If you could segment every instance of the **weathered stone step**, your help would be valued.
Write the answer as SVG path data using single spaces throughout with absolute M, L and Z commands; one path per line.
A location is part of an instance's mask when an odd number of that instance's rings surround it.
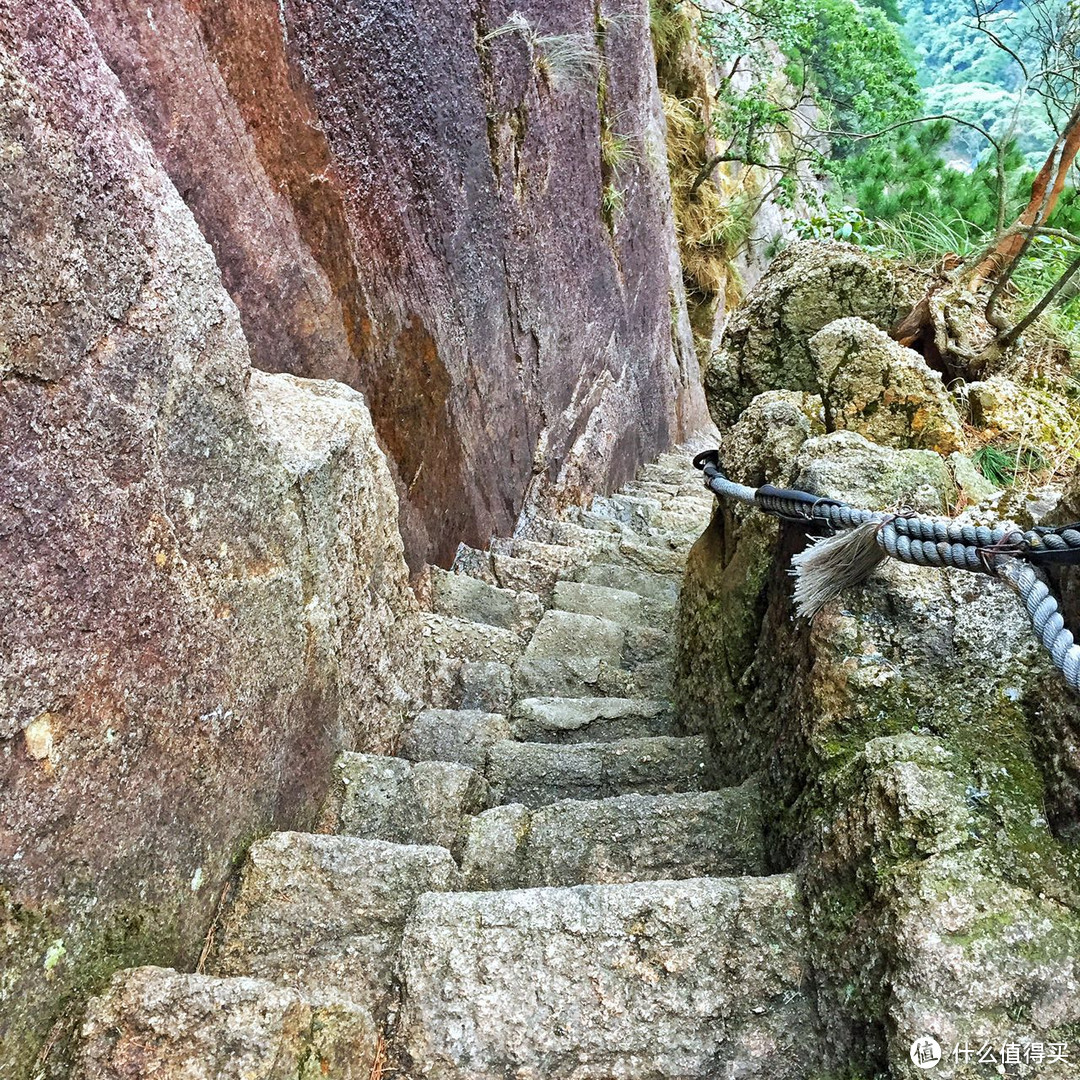
M 464 573 L 456 573 L 431 566 L 432 607 L 436 614 L 455 617 L 507 630 L 519 635 L 532 633 L 543 612 L 543 603 L 535 593 L 501 588 Z
M 505 741 L 494 744 L 489 753 L 487 774 L 495 804 L 518 803 L 533 807 L 565 799 L 599 799 L 626 794 L 657 794 L 705 790 L 714 786 L 708 765 L 704 740 L 702 736 L 680 737 L 661 736 L 596 743 L 560 744 Z
M 528 659 L 561 659 L 571 657 L 590 657 L 599 659 L 615 667 L 621 667 L 626 636 L 624 628 L 618 623 L 606 618 L 549 609 L 544 615 L 527 646 L 524 655 Z
M 672 503 L 660 510 L 653 518 L 653 525 L 660 533 L 678 537 L 688 536 L 693 544 L 710 523 L 711 510 L 701 506 Z
M 564 743 L 614 741 L 620 739 L 659 736 L 674 736 L 680 734 L 670 701 L 616 697 L 546 697 L 519 699 L 512 707 L 510 723 L 513 738 L 524 742 L 555 742 Z
M 714 791 L 653 796 L 631 795 L 588 801 L 563 801 L 533 809 L 515 803 L 490 809 L 471 820 L 461 870 L 469 889 L 501 889 L 619 883 L 640 880 L 675 880 L 697 877 L 763 873 L 764 869 L 759 791 L 753 786 Z
M 635 557 L 647 559 L 649 547 L 663 552 L 672 551 L 686 555 L 702 528 L 692 532 L 680 528 L 676 531 L 662 531 L 654 526 L 641 532 L 611 518 L 582 510 L 576 512 L 571 520 L 544 523 L 543 532 L 538 525 L 533 534 L 550 541 L 578 545 L 595 553 L 606 552 L 615 553 L 627 562 L 625 548 L 635 553 Z
M 675 578 L 679 582 L 685 568 L 685 558 L 683 554 L 640 543 L 622 542 L 614 537 L 606 538 L 592 531 L 573 526 L 584 539 L 584 547 L 572 543 L 553 543 L 531 538 L 519 537 L 503 540 L 493 538 L 492 549 L 500 554 L 542 563 L 556 571 L 559 577 L 568 580 L 580 580 L 591 565 L 607 564 Z
M 487 661 L 463 661 L 458 668 L 453 694 L 452 706 L 459 709 L 484 711 L 490 713 L 509 713 L 512 697 L 512 666 L 503 663 Z
M 700 472 L 693 467 L 693 457 L 696 452 L 686 448 L 663 452 L 655 459 L 654 464 L 661 469 L 681 470 L 684 475 L 689 477 L 700 476 Z
M 441 658 L 454 658 L 475 661 L 491 661 L 511 663 L 521 655 L 524 647 L 522 637 L 513 631 L 455 616 L 432 613 L 423 613 L 423 629 L 424 647 L 428 652 Z
M 345 996 L 381 1018 L 394 1001 L 393 964 L 407 916 L 422 893 L 462 888 L 459 871 L 448 849 L 434 846 L 407 846 L 384 841 L 304 833 L 275 833 L 251 846 L 238 891 L 210 960 L 210 973 L 221 976 L 252 976 L 287 985 L 310 995 Z
M 701 474 L 697 474 L 697 479 L 679 484 L 638 481 L 632 482 L 623 489 L 627 495 L 655 500 L 666 506 L 673 502 L 709 509 L 714 505 L 714 497 L 703 485 Z
M 660 512 L 662 505 L 658 500 L 642 496 L 621 492 L 608 496 L 595 496 L 588 509 L 597 516 L 609 518 L 622 523 L 637 531 L 646 532 L 650 526 L 653 515 Z
M 655 661 L 669 663 L 673 660 L 674 636 L 671 631 L 637 623 L 624 623 L 600 616 L 552 609 L 545 613 L 524 652 L 524 659 L 551 659 L 562 660 L 583 657 L 595 658 L 615 667 L 630 669 Z
M 368 1078 L 375 1061 L 377 1034 L 373 1018 L 359 1006 L 343 998 L 312 996 L 262 980 L 244 977 L 222 978 L 145 966 L 118 972 L 104 993 L 90 1001 L 81 1029 L 82 1041 L 72 1080 L 117 1080 L 121 1078 L 156 1077 L 190 1080 L 281 1080 L 286 1077 Z
M 633 625 L 645 625 L 661 629 L 669 629 L 673 626 L 677 611 L 676 603 L 669 600 L 655 600 L 641 596 L 638 592 L 584 582 L 559 581 L 553 590 L 552 605 L 554 609 L 607 618 L 625 627 Z
M 528 540 L 552 548 L 564 547 L 580 551 L 586 557 L 576 565 L 583 569 L 585 564 L 593 562 L 611 562 L 651 572 L 681 575 L 685 565 L 685 554 L 689 545 L 681 540 L 682 548 L 678 549 L 646 541 L 630 531 L 617 535 L 610 535 L 567 521 L 553 522 L 537 518 L 532 524 Z M 514 540 L 514 550 L 526 542 Z M 574 576 L 572 570 L 567 576 Z
M 644 465 L 638 472 L 637 482 L 679 486 L 686 483 L 692 482 L 693 478 L 682 464 L 662 464 L 658 461 Z
M 806 994 L 805 927 L 795 882 L 789 875 L 765 878 L 715 878 L 568 888 L 437 894 L 422 897 L 402 939 L 401 969 L 406 1003 L 398 1036 L 417 1076 L 454 1080 L 504 1080 L 509 1076 L 565 1080 L 724 1080 L 808 1080 L 821 1071 L 812 1007 Z
M 626 697 L 669 698 L 672 690 L 672 672 L 669 665 L 641 665 L 630 671 L 594 657 L 542 658 L 525 657 L 513 667 L 512 684 L 515 698 L 550 696 L 573 697 L 598 697 L 603 696 Z
M 668 575 L 655 574 L 611 563 L 592 563 L 576 578 L 582 583 L 602 586 L 636 593 L 646 599 L 676 604 L 679 596 L 679 582 Z
M 562 577 L 572 578 L 574 574 L 583 570 L 591 561 L 591 555 L 580 548 L 563 544 L 553 544 L 522 537 L 512 538 L 492 538 L 491 549 L 494 554 L 508 557 L 526 559 L 544 564 Z
M 679 534 L 699 533 L 709 521 L 711 494 L 702 488 L 699 494 L 691 495 L 673 494 L 668 494 L 662 499 L 641 494 L 618 493 L 606 498 L 596 497 L 588 510 L 592 517 L 614 521 L 646 537 L 654 532 Z
M 337 758 L 324 821 L 334 833 L 406 844 L 443 846 L 459 857 L 471 819 L 491 805 L 490 789 L 480 773 L 466 765 L 441 761 L 410 762 L 401 758 L 346 752 Z
M 430 761 L 457 762 L 481 771 L 486 769 L 491 748 L 497 743 L 512 737 L 510 722 L 505 715 L 477 710 L 428 709 L 418 714 L 405 729 L 399 749 L 401 757 L 411 762 Z

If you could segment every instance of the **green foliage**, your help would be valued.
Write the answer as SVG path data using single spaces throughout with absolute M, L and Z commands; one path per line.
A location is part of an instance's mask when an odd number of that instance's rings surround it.
M 479 44 L 483 46 L 509 34 L 519 34 L 529 45 L 533 54 L 536 71 L 555 89 L 562 89 L 579 82 L 596 83 L 602 75 L 602 60 L 594 38 L 584 34 L 565 34 L 561 35 L 541 34 L 521 13 L 514 11 L 506 22 L 482 37 Z
M 625 196 L 623 191 L 612 183 L 608 183 L 603 188 L 601 198 L 601 209 L 604 220 L 609 230 L 613 230 L 616 221 L 625 209 Z
M 792 56 L 805 63 L 812 76 L 816 102 L 827 107 L 834 124 L 843 130 L 858 131 L 875 130 L 897 120 L 916 116 L 921 108 L 916 72 L 899 32 L 880 9 L 858 7 L 850 0 L 815 0 L 806 9 L 809 17 Z
M 951 133 L 947 121 L 915 125 L 893 133 L 891 137 L 867 142 L 862 152 L 845 160 L 835 173 L 847 200 L 860 208 L 869 219 L 893 223 L 917 208 L 921 216 L 954 226 L 960 221 L 968 234 L 982 234 L 994 228 L 997 214 L 997 181 L 995 161 L 986 154 L 969 174 L 950 165 L 942 155 Z M 1023 158 L 1013 149 L 1005 156 L 1009 184 L 1008 207 L 1018 209 L 1022 200 Z
M 838 208 L 827 206 L 823 207 L 821 212 L 807 219 L 797 219 L 792 223 L 797 236 L 801 239 L 845 241 L 872 249 L 875 245 L 875 231 L 879 229 L 879 223 L 868 220 L 860 209 L 846 204 Z
M 636 156 L 636 151 L 629 137 L 613 132 L 606 122 L 601 125 L 600 151 L 602 164 L 605 170 L 616 172 L 634 160 Z

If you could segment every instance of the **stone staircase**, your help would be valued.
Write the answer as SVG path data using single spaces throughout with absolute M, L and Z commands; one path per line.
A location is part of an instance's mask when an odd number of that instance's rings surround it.
M 392 757 L 347 753 L 336 764 L 324 834 L 276 833 L 254 845 L 203 976 L 146 968 L 121 973 L 88 1011 L 79 1077 L 429 1077 L 450 1080 L 651 1080 L 690 1078 L 794 1080 L 814 1076 L 818 1041 L 807 986 L 803 913 L 791 875 L 765 876 L 759 794 L 754 784 L 717 790 L 702 735 L 682 730 L 670 704 L 676 605 L 686 553 L 707 522 L 711 503 L 685 453 L 664 455 L 622 491 L 557 520 L 535 519 L 515 538 L 493 540 L 488 551 L 461 549 L 453 572 L 430 571 L 424 645 L 431 667 L 432 706 L 415 717 Z

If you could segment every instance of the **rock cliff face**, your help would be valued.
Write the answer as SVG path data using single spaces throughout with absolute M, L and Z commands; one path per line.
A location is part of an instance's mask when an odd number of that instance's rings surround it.
M 427 560 L 448 565 L 459 540 L 475 542 L 513 526 L 527 490 L 541 502 L 628 480 L 635 466 L 705 420 L 674 246 L 660 107 L 644 0 L 527 2 L 515 8 L 473 0 L 467 4 L 268 0 L 135 3 L 131 0 L 91 0 L 83 10 L 157 153 L 214 250 L 252 348 L 252 363 L 263 370 L 339 380 L 364 391 L 398 486 L 407 556 L 415 571 Z
M 41 1044 L 56 1048 L 74 1004 L 119 966 L 146 961 L 193 968 L 225 878 L 252 837 L 271 829 L 311 827 L 338 750 L 387 751 L 423 682 L 409 569 L 450 559 L 458 543 L 511 531 L 523 507 L 550 508 L 630 478 L 638 464 L 708 421 L 682 293 L 664 152 L 664 131 L 645 1 L 449 5 L 294 0 L 0 3 L 0 656 L 0 904 L 5 940 L 0 987 L 0 1076 L 27 1076 Z
M 413 647 L 417 618 L 398 531 L 393 483 L 361 395 L 344 386 L 252 370 L 238 312 L 222 286 L 212 251 L 159 163 L 75 6 L 0 4 L 0 461 L 0 922 L 4 934 L 0 1003 L 0 1076 L 26 1076 L 61 1007 L 134 958 L 193 966 L 226 876 L 253 834 L 314 818 L 334 755 L 344 747 L 387 747 L 421 678 Z
M 1080 1028 L 1075 957 L 1080 935 L 1080 876 L 1071 837 L 1077 820 L 1076 702 L 1040 651 L 1018 600 L 1002 583 L 980 575 L 885 562 L 865 583 L 825 606 L 812 623 L 792 618 L 790 556 L 806 545 L 805 531 L 739 506 L 723 506 L 692 553 L 681 598 L 679 696 L 685 720 L 703 726 L 731 784 L 762 775 L 774 871 L 798 868 L 810 911 L 813 962 L 831 1066 L 841 1073 L 911 1078 L 927 1075 L 908 1055 L 914 1041 L 931 1034 L 946 1051 L 933 1075 L 960 1078 L 990 1075 L 977 1056 L 989 1044 L 997 1064 L 1011 1044 L 1026 1062 L 1034 1044 L 1073 1043 Z M 898 507 L 951 516 L 968 493 L 970 462 L 950 450 L 959 432 L 953 403 L 918 355 L 885 342 L 875 327 L 837 308 L 853 303 L 885 313 L 904 290 L 883 288 L 885 268 L 850 249 L 790 249 L 761 282 L 758 293 L 733 322 L 722 367 L 714 373 L 710 405 L 719 416 L 739 416 L 721 441 L 721 459 L 736 479 L 754 485 L 769 481 L 879 509 Z M 1042 1058 L 1039 1076 L 1074 1076 L 1075 1063 Z M 875 398 L 864 375 L 876 349 L 881 361 Z M 989 502 L 967 512 L 994 518 L 1004 508 Z M 732 372 L 748 373 L 735 393 Z M 1075 493 L 1063 513 L 1077 515 Z

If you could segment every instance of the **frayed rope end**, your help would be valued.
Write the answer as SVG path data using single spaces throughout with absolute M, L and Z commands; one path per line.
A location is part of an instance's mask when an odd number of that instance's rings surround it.
M 863 582 L 887 554 L 877 543 L 877 535 L 882 523 L 878 520 L 872 520 L 853 528 L 827 537 L 812 538 L 810 546 L 792 557 L 792 572 L 797 579 L 794 595 L 797 615 L 810 619 L 829 601 L 848 588 Z

